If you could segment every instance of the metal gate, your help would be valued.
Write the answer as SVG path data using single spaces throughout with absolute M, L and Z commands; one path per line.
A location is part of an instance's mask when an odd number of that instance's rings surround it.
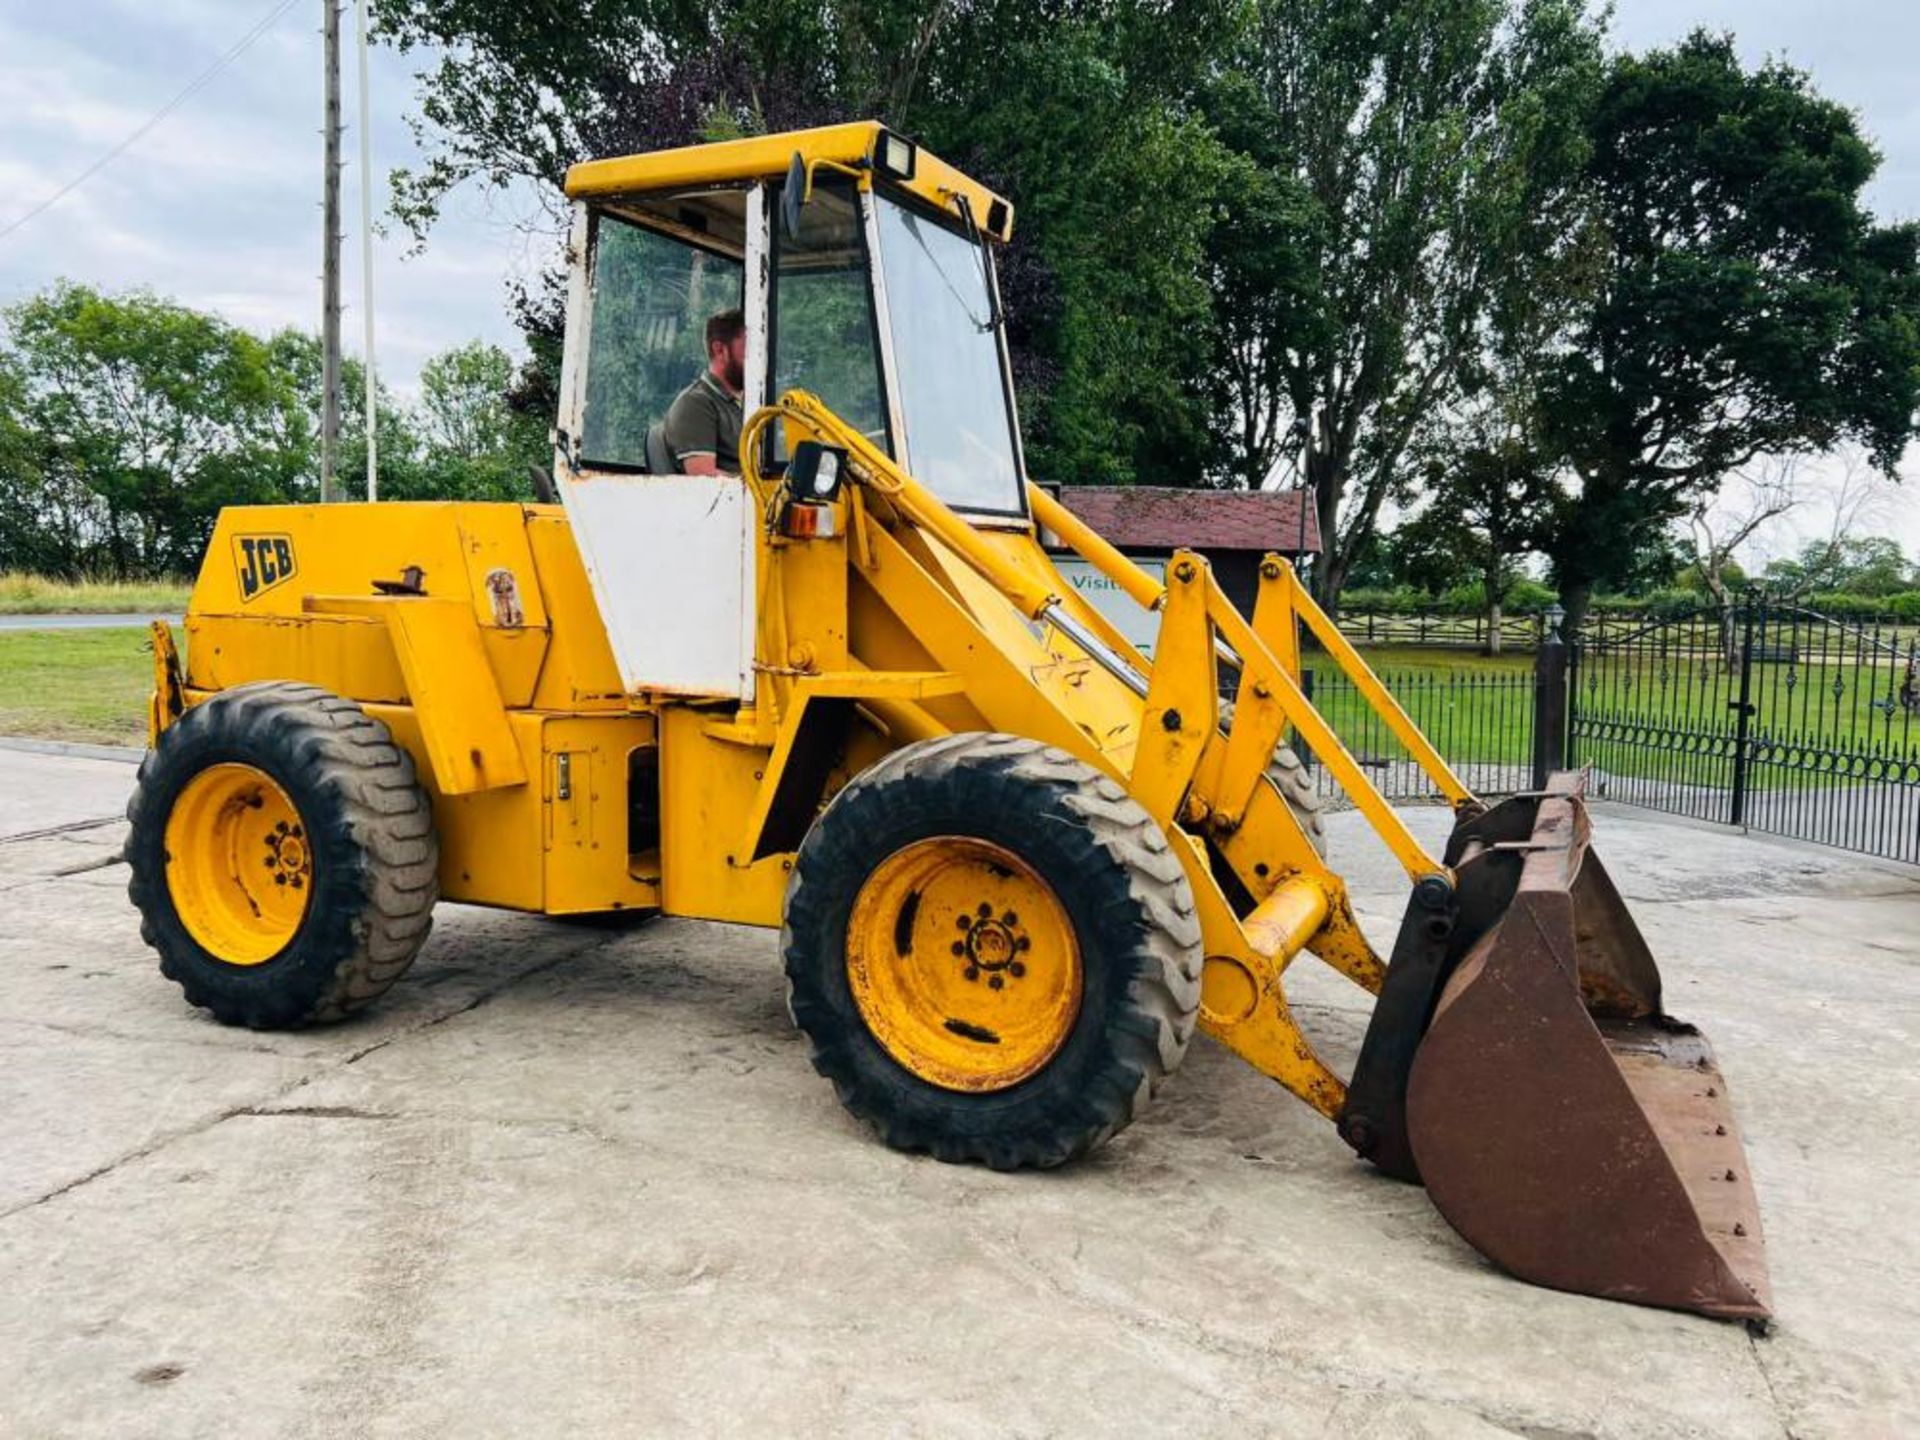
M 1592 627 L 1571 650 L 1569 760 L 1594 769 L 1594 794 L 1699 818 L 1920 864 L 1920 680 L 1915 677 L 1920 627 L 1854 623 L 1789 604 L 1751 597 L 1725 609 L 1706 605 L 1690 613 L 1640 624 L 1609 620 Z

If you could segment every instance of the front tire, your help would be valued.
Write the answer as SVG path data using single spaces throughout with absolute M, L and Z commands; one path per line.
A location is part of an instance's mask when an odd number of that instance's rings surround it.
M 372 1002 L 404 973 L 428 934 L 438 890 L 438 850 L 428 798 L 417 781 L 411 759 L 382 724 L 352 702 L 310 685 L 273 682 L 235 687 L 187 710 L 143 762 L 128 812 L 129 896 L 142 915 L 142 937 L 159 955 L 161 971 L 222 1023 L 260 1029 L 289 1028 L 341 1018 Z
M 783 944 L 792 1018 L 811 1041 L 814 1068 L 832 1082 L 843 1104 L 893 1147 L 1004 1168 L 1057 1165 L 1086 1152 L 1128 1124 L 1183 1057 L 1198 1009 L 1202 938 L 1185 872 L 1160 827 L 1113 779 L 1066 753 L 1020 737 L 987 733 L 944 737 L 903 747 L 847 785 L 817 821 L 800 849 L 788 890 Z

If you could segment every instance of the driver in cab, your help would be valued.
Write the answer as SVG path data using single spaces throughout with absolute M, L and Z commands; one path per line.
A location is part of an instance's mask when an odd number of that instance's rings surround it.
M 705 335 L 708 365 L 674 400 L 664 422 L 664 441 L 681 473 L 692 475 L 740 474 L 738 446 L 743 423 L 743 395 L 747 337 L 743 311 L 734 308 L 714 315 L 706 323 Z

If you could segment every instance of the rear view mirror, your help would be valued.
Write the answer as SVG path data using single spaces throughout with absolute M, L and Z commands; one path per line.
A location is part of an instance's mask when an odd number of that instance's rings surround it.
M 804 204 L 807 181 L 807 168 L 801 153 L 796 150 L 792 157 L 787 174 L 781 202 L 783 231 L 789 240 L 798 240 L 801 228 L 801 211 Z

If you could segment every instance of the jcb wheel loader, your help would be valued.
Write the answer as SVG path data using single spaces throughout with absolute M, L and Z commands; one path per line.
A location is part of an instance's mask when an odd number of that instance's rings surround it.
M 1132 1121 L 1202 1029 L 1327 1117 L 1359 1155 L 1427 1189 L 1459 1234 L 1507 1270 L 1543 1285 L 1751 1320 L 1769 1309 L 1757 1211 L 1724 1083 L 1703 1037 L 1663 1013 L 1657 968 L 1593 850 L 1577 774 L 1489 806 L 1471 795 L 1276 555 L 1265 560 L 1250 614 L 1231 604 L 1199 553 L 1175 552 L 1163 585 L 1025 478 L 991 252 L 1012 230 L 1007 200 L 870 122 L 596 162 L 573 170 L 569 309 L 554 464 L 558 503 L 229 508 L 219 519 L 186 616 L 185 661 L 157 625 L 150 750 L 130 809 L 131 892 L 164 972 L 223 1023 L 290 1027 L 350 1014 L 393 984 L 423 942 L 437 898 L 564 916 L 634 911 L 780 926 L 792 1014 L 842 1101 L 893 1146 L 1006 1168 L 1059 1165 Z M 1390 808 L 1300 688 L 1303 626 L 1455 808 L 1445 851 L 1431 854 Z M 1411 899 L 1389 962 L 1372 950 L 1328 861 L 1290 736 L 1324 764 L 1407 871 Z M 700 369 L 703 322 L 737 308 L 748 333 L 740 475 L 679 475 L 662 419 Z M 1293 1023 L 1284 974 L 1306 952 L 1379 997 L 1352 1076 L 1336 1075 Z M 1061 578 L 1047 547 L 1074 552 L 1159 620 L 1150 659 Z

